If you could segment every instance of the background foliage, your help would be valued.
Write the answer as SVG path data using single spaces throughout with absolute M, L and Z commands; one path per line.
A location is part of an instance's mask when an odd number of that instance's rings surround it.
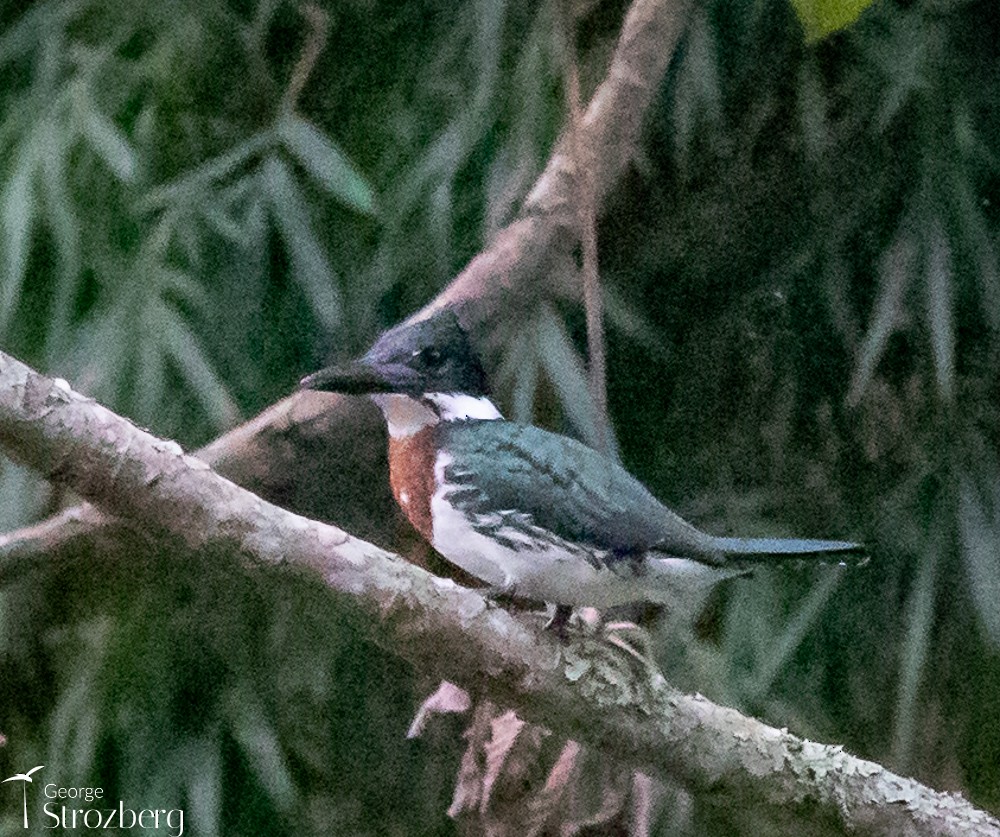
M 989 0 L 876 2 L 838 33 L 782 0 L 697 3 L 630 174 L 611 199 L 600 228 L 601 270 L 607 296 L 611 410 L 625 463 L 667 502 L 712 531 L 857 537 L 872 544 L 873 560 L 864 571 L 765 575 L 723 590 L 710 604 L 689 647 L 664 627 L 657 639 L 673 680 L 808 736 L 832 742 L 1000 811 L 1000 466 L 996 415 L 1000 284 L 997 273 L 1000 22 Z M 333 347 L 348 355 L 434 294 L 514 211 L 545 160 L 565 115 L 553 7 L 528 1 L 325 2 L 328 39 L 308 80 L 295 76 L 311 23 L 294 4 L 277 0 L 49 0 L 0 3 L 0 333 L 4 349 L 75 385 L 157 433 L 195 447 L 274 401 Z M 0 591 L 0 723 L 4 776 L 45 763 L 45 781 L 105 787 L 112 799 L 186 807 L 192 833 L 451 833 L 445 814 L 460 753 L 456 723 L 413 743 L 402 737 L 427 684 L 355 635 L 307 584 L 214 561 L 181 567 L 162 554 L 123 568 L 86 555 L 71 566 L 43 567 Z M 511 324 L 494 380 L 507 412 L 589 438 L 595 424 L 583 376 L 581 312 L 544 307 L 531 322 Z M 600 80 L 625 4 L 597 0 L 576 6 L 584 87 Z M 7 462 L 0 473 L 0 522 L 6 530 L 52 510 L 61 498 Z M 740 830 L 739 814 L 703 816 L 696 806 L 684 826 L 691 834 Z M 5 796 L 0 832 L 20 832 L 19 815 Z

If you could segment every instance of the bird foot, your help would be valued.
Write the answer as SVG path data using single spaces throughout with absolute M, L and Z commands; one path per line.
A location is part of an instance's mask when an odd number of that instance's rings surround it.
M 516 598 L 516 586 L 513 582 L 508 580 L 500 584 L 488 586 L 482 590 L 482 595 L 487 598 L 494 601 L 499 599 L 506 600 L 512 600 Z
M 552 616 L 545 625 L 543 630 L 552 631 L 561 639 L 565 639 L 567 635 L 567 627 L 573 611 L 571 606 L 567 605 L 557 604 Z

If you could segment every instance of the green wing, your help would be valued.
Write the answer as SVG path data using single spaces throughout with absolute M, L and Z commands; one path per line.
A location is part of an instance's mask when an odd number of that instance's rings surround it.
M 439 448 L 453 453 L 454 459 L 444 472 L 445 481 L 454 487 L 449 498 L 469 512 L 486 517 L 502 515 L 505 525 L 515 525 L 518 520 L 526 528 L 539 527 L 562 539 L 631 556 L 656 547 L 658 551 L 684 557 L 707 557 L 714 552 L 712 539 L 663 506 L 638 480 L 617 464 L 575 440 L 534 427 L 508 421 L 469 421 L 443 423 L 437 426 Z

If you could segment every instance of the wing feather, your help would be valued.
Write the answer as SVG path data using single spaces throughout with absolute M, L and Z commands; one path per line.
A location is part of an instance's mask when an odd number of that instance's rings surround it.
M 705 556 L 713 551 L 713 539 L 666 508 L 636 479 L 623 468 L 580 442 L 533 426 L 504 421 L 481 421 L 471 420 L 438 424 L 439 444 L 454 455 L 453 463 L 444 472 L 445 482 L 455 487 L 450 497 L 474 515 L 491 516 L 517 511 L 529 523 L 568 541 L 632 556 L 654 548 L 681 557 Z

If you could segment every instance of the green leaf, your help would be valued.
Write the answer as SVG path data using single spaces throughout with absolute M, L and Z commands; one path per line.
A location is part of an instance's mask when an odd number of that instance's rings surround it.
M 183 767 L 187 780 L 186 796 L 188 801 L 186 815 L 190 816 L 193 833 L 213 837 L 221 832 L 219 828 L 222 819 L 223 775 L 221 743 L 217 725 L 213 724 L 206 735 L 188 743 L 183 754 Z
M 932 524 L 932 532 L 926 533 L 923 553 L 912 558 L 916 563 L 916 577 L 906 605 L 906 628 L 900 644 L 900 672 L 893 745 L 893 764 L 907 770 L 917 733 L 919 685 L 927 665 L 933 627 L 937 584 L 936 573 L 942 550 L 942 543 L 950 534 L 947 530 L 952 524 L 945 524 L 940 518 Z
M 53 31 L 61 27 L 79 11 L 84 4 L 78 0 L 49 0 L 35 3 L 0 37 L 0 66 L 28 54 L 37 48 L 40 41 L 51 35 Z
M 303 198 L 287 165 L 281 160 L 271 155 L 265 162 L 261 170 L 262 190 L 267 196 L 271 207 L 271 213 L 291 260 L 294 276 L 305 292 L 315 315 L 326 329 L 334 332 L 339 326 L 342 315 L 342 307 L 336 276 L 321 245 L 312 230 L 306 202 Z
M 137 209 L 142 212 L 149 212 L 170 203 L 184 203 L 197 197 L 212 184 L 227 177 L 241 166 L 273 144 L 274 136 L 269 130 L 254 135 L 234 148 L 203 163 L 177 180 L 152 189 L 139 201 Z
M 806 33 L 808 41 L 820 40 L 833 32 L 850 26 L 872 2 L 872 0 L 790 0 Z
M 172 235 L 171 244 L 179 251 L 180 261 L 193 271 L 199 272 L 204 269 L 205 249 L 203 241 L 205 229 L 194 214 L 181 211 L 172 220 Z
M 375 211 L 373 191 L 369 184 L 340 149 L 317 128 L 311 123 L 292 113 L 287 113 L 278 121 L 277 133 L 287 149 L 317 181 L 325 190 L 348 206 L 364 214 L 373 215 Z
M 679 166 L 686 176 L 692 152 L 699 142 L 716 137 L 723 118 L 723 99 L 719 76 L 719 60 L 715 35 L 705 13 L 700 7 L 696 7 L 689 25 L 682 59 L 678 68 L 672 112 L 675 149 Z
M 60 354 L 69 334 L 74 304 L 81 275 L 81 236 L 80 225 L 67 181 L 66 173 L 67 151 L 64 144 L 50 141 L 43 157 L 41 166 L 42 186 L 47 212 L 48 227 L 52 234 L 59 256 L 59 288 L 53 296 L 53 308 L 48 324 L 50 351 Z
M 512 406 L 513 420 L 530 424 L 533 420 L 535 395 L 537 388 L 539 367 L 535 351 L 522 351 L 523 361 L 518 368 L 512 393 Z M 524 349 L 529 349 L 528 345 L 524 343 Z
M 120 402 L 116 396 L 118 383 L 123 379 L 125 370 L 134 353 L 134 344 L 125 326 L 134 320 L 133 311 L 121 311 L 125 306 L 120 303 L 113 308 L 84 321 L 75 335 L 74 345 L 68 347 L 58 367 L 67 370 L 70 380 L 87 382 L 86 393 L 100 402 L 117 407 Z M 98 269 L 103 268 L 106 274 L 112 274 L 113 270 L 104 259 L 98 259 Z
M 215 425 L 220 428 L 232 426 L 239 419 L 239 411 L 222 380 L 216 372 L 180 313 L 173 306 L 157 301 L 158 312 L 155 318 L 161 325 L 158 337 L 160 346 L 178 365 L 184 378 L 191 390 Z
M 76 624 L 70 633 L 61 637 L 65 660 L 72 660 L 71 681 L 60 691 L 59 699 L 49 722 L 51 730 L 51 759 L 65 777 L 75 778 L 91 775 L 96 766 L 96 757 L 105 718 L 100 711 L 103 704 L 101 683 L 114 624 L 108 617 L 98 617 L 89 621 Z
M 907 215 L 902 221 L 892 243 L 883 255 L 879 269 L 879 289 L 868 329 L 861 345 L 860 354 L 850 385 L 847 398 L 849 404 L 856 405 L 863 396 L 886 349 L 889 339 L 899 326 L 903 315 L 904 298 L 915 270 L 918 253 L 918 245 Z
M 873 124 L 876 133 L 881 135 L 916 93 L 927 90 L 929 80 L 938 72 L 933 67 L 929 46 L 933 40 L 927 37 L 927 30 L 919 15 L 905 15 L 893 26 L 888 41 L 879 41 L 878 54 L 871 57 L 882 67 L 891 68 L 885 75 L 885 82 L 880 95 L 881 100 Z
M 3 462 L 0 468 L 0 530 L 6 532 L 38 520 L 44 509 L 47 502 L 51 502 L 53 492 L 49 483 L 32 470 L 8 460 Z
M 534 336 L 530 327 L 517 330 L 507 341 L 500 366 L 496 374 L 497 380 L 505 390 L 511 388 L 511 418 L 516 421 L 529 424 L 533 421 L 535 395 L 537 387 L 539 367 L 538 354 Z
M 95 107 L 91 105 L 84 108 L 82 113 L 81 128 L 91 147 L 120 181 L 132 183 L 135 179 L 137 164 L 136 154 L 124 134 L 117 126 Z
M 277 733 L 270 721 L 267 713 L 256 697 L 255 690 L 249 686 L 235 687 L 225 696 L 224 705 L 230 732 L 237 743 L 250 769 L 256 776 L 278 810 L 287 811 L 295 804 L 297 795 Z
M 607 434 L 601 434 L 599 425 L 600 417 L 591 395 L 585 366 L 574 346 L 564 323 L 549 305 L 543 305 L 538 316 L 536 336 L 538 357 L 557 393 L 562 408 L 585 442 L 596 449 L 600 449 L 603 439 L 607 440 L 607 455 L 616 461 L 620 458 L 616 441 L 609 427 Z
M 603 307 L 608 324 L 664 362 L 670 360 L 670 353 L 664 340 L 648 317 L 629 301 L 616 289 L 610 286 L 602 287 Z
M 841 580 L 842 574 L 832 567 L 826 567 L 824 573 L 798 607 L 794 615 L 783 627 L 778 638 L 762 649 L 762 659 L 756 668 L 753 680 L 747 691 L 749 697 L 759 699 L 770 691 L 774 683 L 808 634 L 819 620 L 831 596 Z
M 140 315 L 123 324 L 123 328 L 130 328 L 131 357 L 136 361 L 131 370 L 132 385 L 129 389 L 129 396 L 138 417 L 143 421 L 152 424 L 157 414 L 158 407 L 167 390 L 167 360 L 163 346 L 166 331 L 170 328 L 170 315 L 158 300 L 141 300 L 138 304 L 144 305 Z
M 944 400 L 950 402 L 954 395 L 955 365 L 955 331 L 953 319 L 951 249 L 939 218 L 935 216 L 931 220 L 926 235 L 927 256 L 925 265 L 927 318 L 931 339 L 935 375 L 939 393 Z
M 36 213 L 35 178 L 37 167 L 39 162 L 33 136 L 29 134 L 22 145 L 12 174 L 4 187 L 0 215 L 3 224 L 6 274 L 0 287 L 0 330 L 5 329 L 17 305 L 25 275 L 30 244 L 30 238 Z
M 982 497 L 970 475 L 964 472 L 960 480 L 958 513 L 961 542 L 966 572 L 968 577 L 968 588 L 982 624 L 991 642 L 996 646 L 1000 646 L 1000 520 L 997 515 L 1000 510 L 1000 474 L 993 468 L 988 480 L 990 489 L 986 498 Z
M 798 73 L 797 98 L 797 105 L 799 121 L 806 149 L 813 163 L 818 166 L 822 166 L 826 160 L 831 141 L 831 134 L 828 116 L 828 103 L 824 89 L 818 62 L 811 57 L 803 62 Z
M 206 202 L 200 206 L 201 216 L 210 228 L 229 242 L 241 248 L 246 249 L 259 245 L 265 229 L 265 223 L 263 203 L 259 193 L 259 176 L 248 176 L 238 180 L 220 192 L 217 200 Z
M 719 59 L 714 32 L 705 13 L 701 12 L 693 16 L 689 34 L 688 50 L 686 62 L 693 94 L 701 112 L 709 125 L 718 125 L 723 119 L 723 105 L 719 74 Z
M 981 313 L 992 329 L 1000 332 L 1000 273 L 996 249 L 981 208 L 968 181 L 964 178 L 955 178 L 954 191 L 957 208 L 955 219 L 960 226 L 965 249 L 975 267 L 972 271 L 978 292 Z
M 210 316 L 212 312 L 210 299 L 203 286 L 187 273 L 162 264 L 158 269 L 158 283 L 161 295 L 168 292 L 174 295 L 206 316 Z

